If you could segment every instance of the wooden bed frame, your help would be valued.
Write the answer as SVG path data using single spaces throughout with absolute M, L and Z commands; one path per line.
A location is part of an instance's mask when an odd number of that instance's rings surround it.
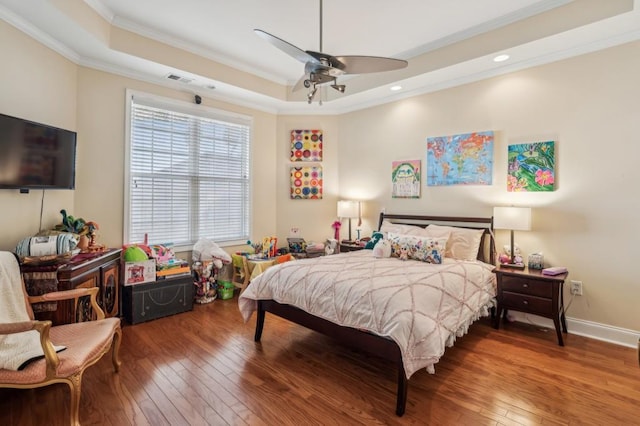
M 406 377 L 400 349 L 393 340 L 367 332 L 348 327 L 340 326 L 332 322 L 319 318 L 291 305 L 281 304 L 273 300 L 257 300 L 257 319 L 254 340 L 260 342 L 263 329 L 266 311 L 270 313 L 331 337 L 344 344 L 393 362 L 397 367 L 397 385 L 396 414 L 401 417 L 405 412 L 407 396 L 408 381 Z M 378 230 L 384 219 L 389 222 L 424 226 L 431 224 L 448 225 L 468 228 L 485 230 L 478 254 L 478 259 L 495 265 L 495 245 L 493 235 L 493 218 L 427 216 L 392 214 L 380 213 Z

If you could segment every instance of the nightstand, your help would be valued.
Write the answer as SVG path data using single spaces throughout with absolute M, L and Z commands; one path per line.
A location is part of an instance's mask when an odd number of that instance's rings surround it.
M 353 242 L 341 242 L 339 245 L 339 252 L 341 253 L 353 251 L 361 250 L 365 247 L 357 243 Z
M 569 273 L 552 276 L 542 274 L 541 270 L 515 269 L 499 266 L 494 271 L 497 277 L 497 297 L 498 303 L 497 312 L 494 322 L 494 326 L 497 330 L 502 316 L 506 317 L 508 309 L 533 314 L 552 319 L 555 326 L 559 345 L 564 346 L 562 333 L 567 331 L 563 300 L 563 285 Z

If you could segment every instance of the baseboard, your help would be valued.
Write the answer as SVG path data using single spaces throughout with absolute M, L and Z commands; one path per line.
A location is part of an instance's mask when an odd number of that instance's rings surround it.
M 578 335 L 632 348 L 638 348 L 640 344 L 640 332 L 585 320 L 568 317 L 566 318 L 568 333 Z M 509 311 L 509 320 L 519 321 L 553 329 L 554 325 L 552 320 L 534 315 L 513 311 Z

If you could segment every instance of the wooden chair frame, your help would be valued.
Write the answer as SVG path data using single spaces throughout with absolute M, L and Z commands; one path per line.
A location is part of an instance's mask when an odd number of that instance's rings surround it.
M 58 367 L 60 363 L 60 359 L 54 348 L 49 336 L 52 326 L 51 321 L 44 321 L 34 320 L 15 323 L 0 324 L 0 334 L 11 334 L 34 330 L 38 331 L 40 335 L 40 341 L 46 362 L 46 370 L 44 379 L 30 383 L 8 383 L 0 382 L 0 388 L 11 388 L 28 389 L 42 387 L 57 383 L 66 383 L 70 389 L 70 424 L 74 426 L 79 425 L 79 410 L 82 375 L 86 369 L 100 360 L 104 354 L 112 348 L 112 363 L 116 373 L 120 368 L 119 351 L 122 335 L 118 318 L 105 319 L 105 314 L 98 304 L 97 299 L 98 287 L 91 288 L 79 288 L 70 290 L 47 293 L 40 296 L 26 296 L 28 304 L 74 299 L 75 306 L 78 306 L 78 299 L 85 296 L 89 296 L 94 315 L 94 319 L 98 321 L 118 321 L 113 334 L 111 344 L 105 345 L 104 349 L 93 355 L 85 364 L 68 376 L 58 376 Z
M 241 266 L 238 266 L 232 263 L 233 270 L 232 277 L 232 283 L 235 287 L 240 289 L 241 294 L 246 288 L 250 281 L 250 274 L 246 256 L 240 255 L 242 262 Z

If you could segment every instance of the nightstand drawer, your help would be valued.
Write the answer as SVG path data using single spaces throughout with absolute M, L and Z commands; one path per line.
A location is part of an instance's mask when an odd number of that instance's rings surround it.
M 523 312 L 536 313 L 546 315 L 551 315 L 553 312 L 552 300 L 534 296 L 526 295 L 504 291 L 502 295 L 502 301 L 505 308 L 509 308 Z
M 506 291 L 523 294 L 542 297 L 551 299 L 553 296 L 553 286 L 551 282 L 547 282 L 542 280 L 538 280 L 519 277 L 502 276 L 502 280 L 501 287 L 503 291 Z

